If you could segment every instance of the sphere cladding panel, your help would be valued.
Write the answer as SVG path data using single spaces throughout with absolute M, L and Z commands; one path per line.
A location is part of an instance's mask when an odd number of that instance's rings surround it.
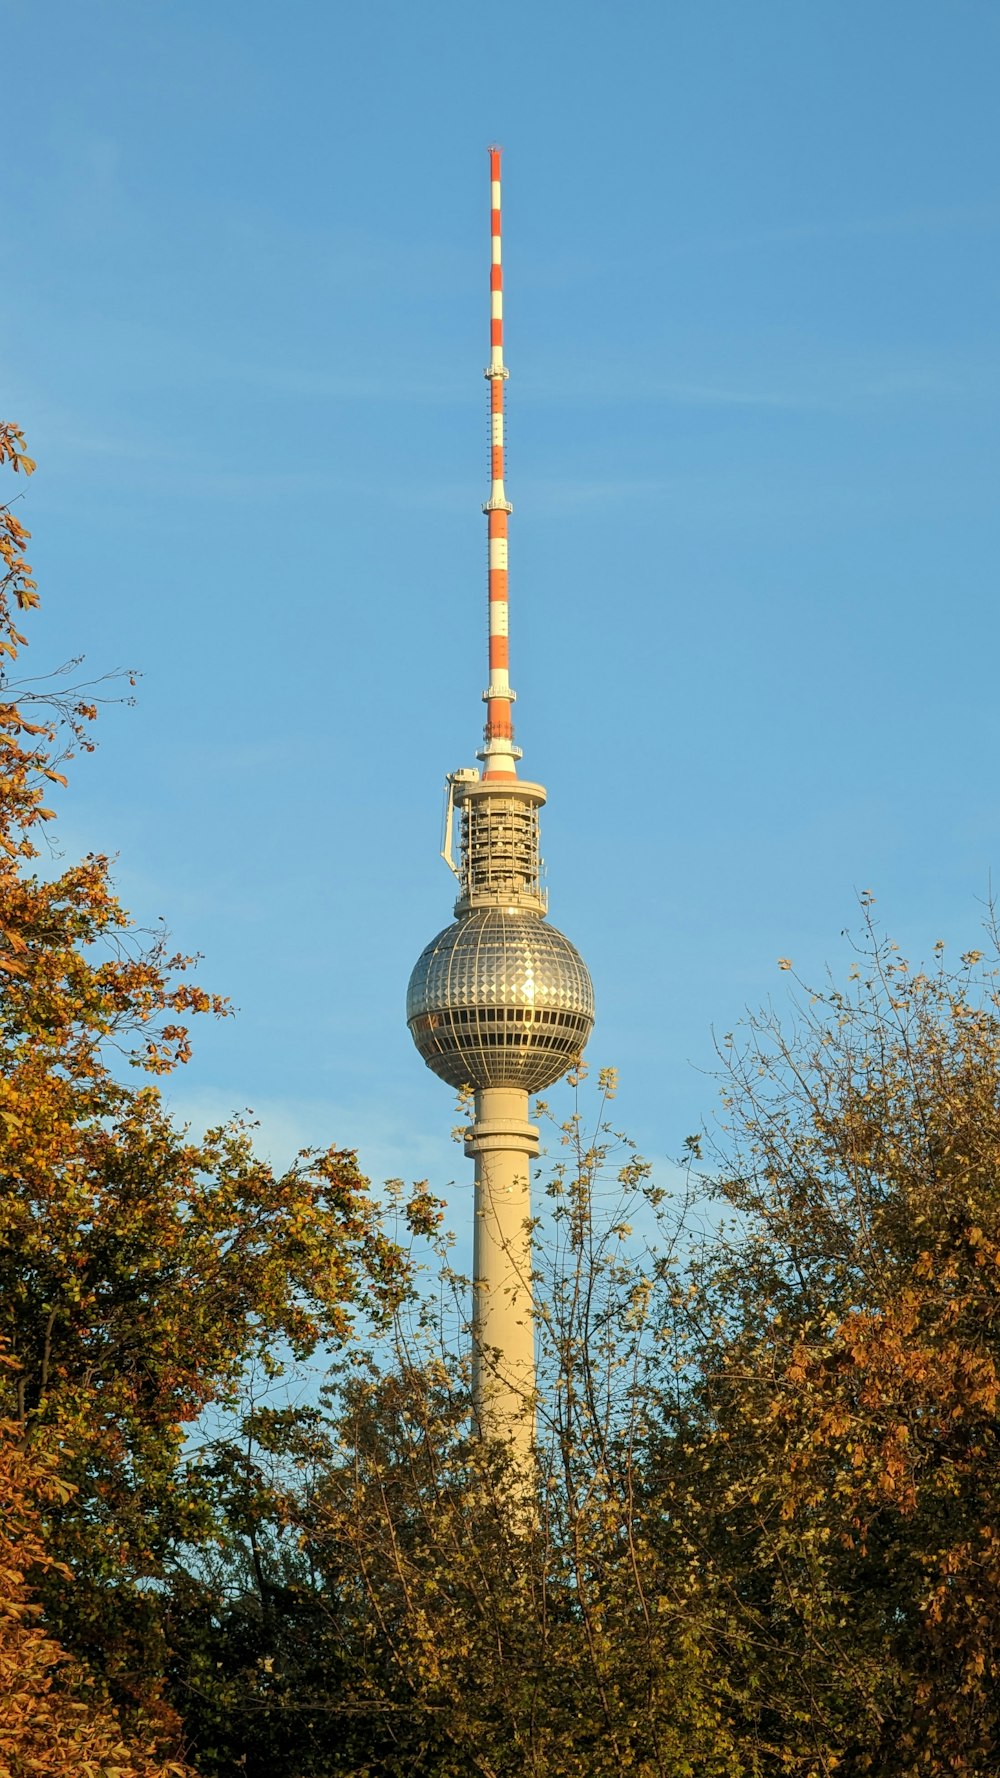
M 489 909 L 473 912 L 438 934 L 425 949 L 412 972 L 407 998 L 407 1021 L 418 1050 L 430 1069 L 456 1087 L 516 1086 L 538 1092 L 556 1081 L 582 1052 L 594 1023 L 593 991 L 587 967 L 570 941 L 536 914 L 520 910 Z

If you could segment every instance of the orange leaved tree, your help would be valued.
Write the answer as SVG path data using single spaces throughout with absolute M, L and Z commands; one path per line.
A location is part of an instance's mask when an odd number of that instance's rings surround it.
M 71 1578 L 50 1556 L 42 1533 L 41 1512 L 68 1494 L 53 1468 L 31 1443 L 25 1444 L 19 1424 L 0 1420 L 0 1771 L 15 1778 L 62 1778 L 68 1773 L 114 1778 L 184 1778 L 189 1769 L 182 1763 L 158 1756 L 155 1731 L 138 1736 L 126 1733 L 111 1706 L 98 1694 L 93 1676 L 79 1660 L 72 1659 L 40 1622 L 41 1610 L 30 1582 L 47 1575 L 67 1583 Z
M 831 982 L 803 992 L 791 1027 L 768 1009 L 724 1044 L 729 1132 L 721 1141 L 718 1192 L 737 1214 L 697 1270 L 697 1291 L 681 1305 L 695 1328 L 694 1357 L 680 1398 L 663 1393 L 662 1438 L 646 1460 L 658 1555 L 667 1567 L 686 1560 L 715 1603 L 713 1673 L 747 1771 L 933 1778 L 1000 1771 L 1000 966 L 975 950 L 950 967 L 940 944 L 929 967 L 915 968 L 877 932 L 865 905 L 868 929 L 845 989 Z
M 93 855 L 53 875 L 36 870 L 40 830 L 54 817 L 47 800 L 73 745 L 86 741 L 95 708 L 85 695 L 19 696 L 10 676 L 26 642 L 20 624 L 39 599 L 24 552 L 28 534 L 8 502 L 0 510 L 0 899 L 0 1333 L 14 1364 L 0 1374 L 0 1412 L 27 1446 L 57 1464 L 61 1494 L 46 1501 L 47 1556 L 69 1568 L 73 1584 L 41 1582 L 49 1622 L 72 1650 L 94 1664 L 121 1706 L 160 1715 L 167 1734 L 177 1725 L 157 1700 L 165 1662 L 163 1603 L 173 1565 L 207 1533 L 209 1508 L 197 1469 L 185 1456 L 185 1430 L 207 1406 L 233 1399 L 247 1364 L 278 1346 L 300 1354 L 344 1336 L 352 1305 L 395 1289 L 398 1255 L 384 1239 L 351 1152 L 306 1152 L 283 1174 L 256 1159 L 244 1128 L 220 1127 L 197 1141 L 170 1122 L 156 1082 L 188 1057 L 190 1015 L 226 1012 L 225 1003 L 190 980 L 192 960 L 139 932 L 113 892 L 106 858 Z M 0 425 L 0 467 L 20 478 L 34 470 L 17 427 Z

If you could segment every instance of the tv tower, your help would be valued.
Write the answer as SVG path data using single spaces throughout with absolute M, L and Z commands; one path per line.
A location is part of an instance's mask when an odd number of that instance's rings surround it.
M 487 710 L 481 772 L 468 767 L 449 774 L 443 855 L 459 882 L 454 921 L 425 947 L 410 977 L 406 1018 L 417 1049 L 428 1066 L 454 1088 L 474 1088 L 474 1121 L 466 1132 L 465 1153 L 475 1161 L 472 1353 L 474 1408 L 481 1437 L 508 1441 L 521 1461 L 529 1461 L 534 1439 L 535 1376 L 531 1265 L 530 1165 L 539 1152 L 539 1131 L 528 1118 L 528 1096 L 552 1085 L 582 1053 L 594 1023 L 593 989 L 586 966 L 571 942 L 547 922 L 539 848 L 539 811 L 547 797 L 541 785 L 518 778 L 511 709 L 515 696 L 509 682 L 508 519 L 512 510 L 504 485 L 505 364 L 503 356 L 500 149 L 489 149 L 491 189 L 491 353 L 485 373 L 490 392 L 491 486 L 487 503 L 489 683 L 482 696 Z M 453 860 L 455 819 L 459 824 L 459 863 Z

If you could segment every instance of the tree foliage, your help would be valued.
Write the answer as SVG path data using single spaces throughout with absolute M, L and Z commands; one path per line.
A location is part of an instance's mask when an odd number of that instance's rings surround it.
M 158 1757 L 156 1725 L 148 1723 L 128 1734 L 95 1687 L 94 1675 L 77 1659 L 70 1656 L 40 1623 L 41 1611 L 30 1581 L 56 1574 L 64 1584 L 72 1579 L 68 1570 L 58 1568 L 43 1536 L 42 1515 L 46 1507 L 66 1499 L 68 1491 L 52 1466 L 24 1436 L 21 1424 L 5 1420 L 0 1423 L 0 1770 L 12 1778 L 62 1778 L 69 1772 L 81 1778 L 191 1778 L 187 1765 Z
M 192 957 L 171 954 L 164 935 L 138 931 L 112 890 L 107 859 L 95 855 L 48 876 L 37 873 L 38 831 L 54 816 L 45 799 L 74 743 L 85 740 L 95 707 L 55 691 L 47 709 L 28 717 L 8 674 L 25 644 L 19 617 L 39 602 L 25 553 L 28 534 L 9 504 L 0 509 L 0 646 L 8 664 L 0 693 L 0 1133 L 0 1334 L 15 1364 L 0 1375 L 0 1408 L 25 1442 L 57 1459 L 62 1492 L 48 1499 L 45 1514 L 48 1554 L 74 1576 L 68 1588 L 51 1565 L 44 1591 L 49 1621 L 104 1677 L 121 1707 L 157 1708 L 167 1657 L 162 1621 L 171 1576 L 186 1549 L 209 1535 L 208 1490 L 185 1449 L 185 1431 L 211 1403 L 226 1406 L 256 1355 L 278 1366 L 283 1348 L 299 1354 L 344 1337 L 352 1305 L 392 1295 L 399 1257 L 385 1240 L 351 1152 L 306 1152 L 283 1174 L 254 1157 L 248 1131 L 234 1124 L 195 1140 L 167 1116 L 156 1083 L 189 1057 L 191 1016 L 227 1013 L 226 1003 L 191 980 Z M 0 461 L 21 476 L 34 469 L 16 427 L 0 427 Z
M 451 1275 L 443 1245 L 444 1284 L 457 1290 L 456 1314 L 416 1289 L 398 1305 L 390 1342 L 341 1371 L 313 1422 L 310 1469 L 271 1497 L 269 1557 L 276 1586 L 293 1576 L 314 1633 L 309 1669 L 282 1667 L 287 1638 L 267 1651 L 270 1712 L 289 1719 L 284 1754 L 265 1768 L 279 1773 L 506 1778 L 512 1774 L 734 1773 L 740 1770 L 728 1723 L 703 1679 L 706 1661 L 705 1625 L 683 1584 L 664 1588 L 641 1516 L 639 1447 L 649 1434 L 647 1374 L 661 1339 L 657 1309 L 669 1310 L 678 1259 L 662 1254 L 644 1275 L 625 1256 L 629 1214 L 656 1208 L 663 1197 L 609 1125 L 585 1139 L 578 1113 L 560 1133 L 566 1157 L 553 1168 L 546 1197 L 552 1271 L 536 1281 L 544 1345 L 538 1502 L 531 1504 L 504 1448 L 484 1445 L 470 1431 L 468 1359 L 461 1314 L 464 1281 Z M 232 1750 L 212 1770 L 236 1770 Z
M 603 1774 L 878 1774 L 880 1778 L 991 1772 L 1000 1765 L 997 1700 L 998 1588 L 997 1362 L 1000 1330 L 1000 978 L 979 953 L 915 970 L 879 935 L 866 909 L 867 929 L 847 986 L 804 991 L 788 1028 L 769 1010 L 723 1046 L 724 1110 L 697 1223 L 679 1229 L 675 1211 L 627 1159 L 617 1183 L 639 1197 L 639 1213 L 599 1202 L 613 1133 L 584 1142 L 575 1118 L 567 1128 L 568 1162 L 550 1175 L 543 1233 L 555 1263 L 537 1278 L 544 1351 L 537 1509 L 525 1518 L 500 1454 L 469 1441 L 461 1353 L 428 1342 L 430 1315 L 397 1331 L 396 1361 L 344 1391 L 319 1479 L 291 1510 L 339 1656 L 326 1710 L 368 1715 L 368 1755 L 328 1769 L 354 1773 Z M 666 1238 L 643 1259 L 624 1221 L 667 1211 Z
M 976 951 L 949 970 L 941 945 L 930 970 L 915 969 L 877 934 L 871 920 L 849 986 L 809 994 L 789 1035 L 771 1015 L 754 1020 L 729 1057 L 731 1140 L 719 1187 L 739 1217 L 740 1239 L 713 1254 L 700 1282 L 712 1319 L 699 1332 L 698 1380 L 687 1410 L 688 1471 L 676 1464 L 676 1438 L 661 1447 L 670 1520 L 683 1524 L 704 1569 L 731 1581 L 736 1621 L 752 1634 L 751 1651 L 733 1670 L 761 1701 L 752 1721 L 762 1749 L 789 1769 L 904 1774 L 990 1771 L 1000 1759 L 997 1705 L 997 1368 L 1000 1332 L 1000 1003 L 997 974 Z
M 228 1014 L 161 934 L 140 932 L 116 899 L 105 858 L 43 870 L 38 851 L 73 748 L 87 747 L 97 703 L 81 688 L 13 683 L 37 593 L 25 555 L 27 534 L 9 503 L 0 509 L 0 1500 L 0 1772 L 150 1778 L 187 1768 L 209 1778 L 814 1778 L 978 1778 L 1000 1769 L 1000 1460 L 1000 975 L 980 952 L 914 969 L 867 923 L 847 984 L 799 989 L 787 1019 L 766 1010 L 721 1044 L 722 1122 L 687 1145 L 685 1201 L 658 1188 L 611 1121 L 614 1079 L 603 1075 L 589 1134 L 578 1109 L 559 1127 L 538 1185 L 539 1442 L 532 1488 L 470 1430 L 467 1292 L 427 1187 L 378 1206 L 347 1149 L 304 1153 L 283 1173 L 261 1162 L 239 1123 L 194 1136 L 167 1115 L 161 1081 L 189 1057 L 192 1018 Z M 269 1393 L 283 1369 L 309 1358 L 333 1369 L 298 1405 Z M 0 466 L 19 479 L 33 470 L 17 428 L 0 426 Z

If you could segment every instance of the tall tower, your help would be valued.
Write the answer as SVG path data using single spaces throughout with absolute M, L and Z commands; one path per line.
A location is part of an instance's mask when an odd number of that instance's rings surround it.
M 500 149 L 491 147 L 491 353 L 485 373 L 490 393 L 491 489 L 484 508 L 488 530 L 489 683 L 482 696 L 487 710 L 481 772 L 469 767 L 450 774 L 443 855 L 459 880 L 454 922 L 427 944 L 411 975 L 406 1016 L 416 1047 L 429 1067 L 452 1086 L 474 1088 L 475 1120 L 466 1133 L 465 1153 L 475 1161 L 473 1288 L 473 1398 L 480 1434 L 511 1443 L 522 1460 L 529 1460 L 534 1437 L 534 1343 L 531 1276 L 530 1175 L 540 1132 L 528 1119 L 528 1096 L 552 1085 L 581 1054 L 594 1024 L 593 991 L 587 968 L 569 940 L 547 923 L 539 849 L 539 811 L 547 796 L 541 785 L 518 778 L 511 709 L 515 696 L 509 682 L 508 519 L 512 510 L 504 486 L 505 365 L 503 356 Z M 456 818 L 460 833 L 459 864 L 453 862 L 453 835 Z

